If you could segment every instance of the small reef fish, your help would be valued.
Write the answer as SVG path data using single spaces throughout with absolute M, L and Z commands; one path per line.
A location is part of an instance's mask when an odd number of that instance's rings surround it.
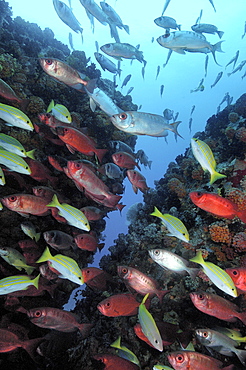
M 171 124 L 167 124 L 165 119 L 163 116 L 154 114 L 134 111 L 129 111 L 115 114 L 110 118 L 112 122 L 118 129 L 131 134 L 136 135 L 145 135 L 157 137 L 167 136 L 167 130 L 171 131 L 177 135 L 181 137 L 181 135 L 177 132 L 177 128 L 181 121 L 174 122 Z
M 160 67 L 158 64 L 157 69 L 157 71 L 155 80 L 157 80 L 158 75 L 159 76 L 160 71 Z
M 204 80 L 204 77 L 200 82 L 198 86 L 197 87 L 197 88 L 190 90 L 190 93 L 201 91 L 201 92 L 204 91 L 205 88 L 203 84 Z
M 217 27 L 211 24 L 201 23 L 197 24 L 196 24 L 191 27 L 192 30 L 198 33 L 204 33 L 213 34 L 217 33 L 220 39 L 222 37 L 224 33 L 223 31 L 219 31 Z
M 16 172 L 24 174 L 29 175 L 31 174 L 31 170 L 29 166 L 25 160 L 23 158 L 16 154 L 0 148 L 0 164 L 4 165 L 5 166 L 9 169 Z
M 201 251 L 198 251 L 195 257 L 194 257 L 189 261 L 195 262 L 201 265 L 203 269 L 203 271 L 216 286 L 224 292 L 232 296 L 233 297 L 237 297 L 238 295 L 237 290 L 233 281 L 229 275 L 222 269 L 218 266 L 210 262 L 207 262 L 203 259 Z
M 29 157 L 33 159 L 34 159 L 34 153 L 35 149 L 27 152 L 26 151 L 23 146 L 18 140 L 13 137 L 12 136 L 1 133 L 0 134 L 0 147 L 1 147 L 8 151 L 12 153 L 14 153 L 21 157 Z
M 88 136 L 84 134 L 79 130 L 76 129 L 72 127 L 57 127 L 56 130 L 57 133 L 59 138 L 60 139 L 65 143 L 68 149 L 71 153 L 78 151 L 89 156 L 93 156 L 95 153 L 101 163 L 103 157 L 107 151 L 107 149 L 98 149 L 97 150 L 95 141 Z
M 76 315 L 68 311 L 52 307 L 39 307 L 37 308 L 33 308 L 27 311 L 27 315 L 32 323 L 40 327 L 44 328 L 53 329 L 59 331 L 68 333 L 73 332 L 79 329 L 81 333 L 84 338 L 88 335 L 91 328 L 93 324 L 80 324 L 77 319 Z
M 155 24 L 160 27 L 167 29 L 176 29 L 180 30 L 181 29 L 181 25 L 178 25 L 175 19 L 171 17 L 165 16 L 161 16 L 155 19 L 154 20 Z
M 237 71 L 241 71 L 245 64 L 246 64 L 246 60 L 243 60 L 235 69 L 234 68 L 232 72 L 226 74 L 229 76 L 232 74 L 236 73 Z
M 90 221 L 96 221 L 101 219 L 106 216 L 106 212 L 105 211 L 93 206 L 87 206 L 80 209 L 85 215 L 89 222 Z
M 146 64 L 146 60 L 145 62 L 143 55 L 143 52 L 139 50 L 135 47 L 131 45 L 128 43 L 110 43 L 102 46 L 100 48 L 103 52 L 115 58 L 115 59 L 122 60 L 122 58 L 135 60 L 133 59 L 135 59 Z
M 26 217 L 30 214 L 38 216 L 44 216 L 50 213 L 49 209 L 46 204 L 47 204 L 47 200 L 30 194 L 14 194 L 6 196 L 5 197 L 1 199 L 2 203 L 9 209 L 16 212 L 22 216 Z
M 38 284 L 40 275 L 32 279 L 32 277 L 25 275 L 15 275 L 17 276 L 12 276 L 4 278 L 0 280 L 0 295 L 4 295 L 7 294 L 21 290 L 25 290 L 31 285 L 35 286 L 36 289 L 38 289 Z
M 221 333 L 215 330 L 209 329 L 197 329 L 195 332 L 196 336 L 201 344 L 205 346 L 209 349 L 209 348 L 213 349 L 223 355 L 232 356 L 234 352 L 244 366 L 246 363 L 246 351 L 236 348 L 238 345 L 237 341 L 236 341 Z
M 209 55 L 206 55 L 204 68 L 205 70 L 205 78 L 207 75 L 208 63 L 209 59 Z
M 173 236 L 185 242 L 189 242 L 189 235 L 188 231 L 182 221 L 175 217 L 169 214 L 163 214 L 159 211 L 157 207 L 154 207 L 154 212 L 151 213 L 151 215 L 160 218 L 162 222 L 168 230 L 170 232 L 166 235 Z
M 151 258 L 163 268 L 166 269 L 179 273 L 187 272 L 193 279 L 195 278 L 199 270 L 200 269 L 188 267 L 189 263 L 189 262 L 183 258 L 172 252 L 165 249 L 153 249 L 148 251 Z
M 123 180 L 124 176 L 122 171 L 119 166 L 114 163 L 107 163 L 103 165 L 97 170 L 101 173 L 104 174 L 109 178 L 112 179 L 116 179 Z
M 110 97 L 101 89 L 97 87 L 96 86 L 92 94 L 88 89 L 85 89 L 86 92 L 90 99 L 90 107 L 93 112 L 95 111 L 97 105 L 106 115 L 111 116 L 114 114 L 117 114 L 123 111 L 122 110 L 122 109 L 118 107 Z
M 95 85 L 95 80 L 84 80 L 85 76 L 83 76 L 76 70 L 58 59 L 52 58 L 39 58 L 40 64 L 43 69 L 48 75 L 52 77 L 58 81 L 63 83 L 68 86 L 84 92 L 84 86 L 86 86 L 88 91 L 93 92 Z
M 33 223 L 29 221 L 25 221 L 20 224 L 22 225 L 20 225 L 23 232 L 32 239 L 36 241 L 37 242 L 39 241 L 41 234 L 36 232 L 36 228 L 33 224 Z
M 150 296 L 157 295 L 160 301 L 161 302 L 164 296 L 168 291 L 162 290 L 159 289 L 159 285 L 158 284 L 155 280 L 138 270 L 132 267 L 124 266 L 118 266 L 117 269 L 118 274 L 120 278 L 122 278 L 126 285 L 131 288 L 138 292 L 140 294 L 145 295 L 149 292 Z
M 134 152 L 132 148 L 128 145 L 125 143 L 121 141 L 109 141 L 109 145 L 111 149 L 112 148 L 115 152 L 119 152 L 121 151 L 126 152 L 132 155 L 134 154 Z
M 70 7 L 67 6 L 64 2 L 57 0 L 53 0 L 53 4 L 56 12 L 60 19 L 69 27 L 74 31 L 77 33 L 80 32 L 81 34 L 82 41 L 83 43 L 83 38 L 82 34 L 83 32 L 83 28 L 81 28 L 80 24 L 74 15 Z
M 152 161 L 148 159 L 148 157 L 142 149 L 139 149 L 136 154 L 135 157 L 136 155 L 137 161 L 138 159 L 140 163 L 144 165 L 144 167 L 149 167 L 150 170 L 151 168 Z
M 96 291 L 103 291 L 107 290 L 108 284 L 113 283 L 113 277 L 109 274 L 103 270 L 95 267 L 87 267 L 81 269 L 82 275 L 84 279 L 84 283 L 85 283 L 92 289 Z
M 236 287 L 239 291 L 246 292 L 246 267 L 238 267 L 234 268 L 228 268 L 224 270 L 229 274 L 229 275 L 232 279 Z
M 65 106 L 61 104 L 56 104 L 55 105 L 54 100 L 52 100 L 49 105 L 47 109 L 47 113 L 51 112 L 55 117 L 57 119 L 61 121 L 61 122 L 70 123 L 72 122 L 71 114 Z
M 30 266 L 27 265 L 25 257 L 17 250 L 13 248 L 9 247 L 0 247 L 0 256 L 8 263 L 13 266 L 17 269 L 20 270 L 24 269 L 29 276 L 33 271 L 34 269 L 34 267 Z
M 37 263 L 48 262 L 48 265 L 52 272 L 55 272 L 59 277 L 63 279 L 67 279 L 79 285 L 85 284 L 82 275 L 81 270 L 75 260 L 69 257 L 59 254 L 52 256 L 50 252 L 48 247 L 47 246 L 42 255 L 36 262 Z
M 126 93 L 126 95 L 128 95 L 133 91 L 134 87 L 130 87 Z
M 198 33 L 193 31 L 174 31 L 169 34 L 161 36 L 157 38 L 157 42 L 162 46 L 176 52 L 180 54 L 185 54 L 187 50 L 187 52 L 196 52 L 207 53 L 211 52 L 213 56 L 215 63 L 218 64 L 215 56 L 215 52 L 222 52 L 221 47 L 221 43 L 224 41 L 220 41 L 213 45 L 208 42 L 203 34 Z
M 83 212 L 82 212 L 78 209 L 66 203 L 60 203 L 58 199 L 56 194 L 54 194 L 54 195 L 51 202 L 45 206 L 50 207 L 54 207 L 58 209 L 59 210 L 58 214 L 64 218 L 67 222 L 70 225 L 86 231 L 90 231 L 90 226 L 88 221 Z
M 3 122 L 8 126 L 12 126 L 24 129 L 29 131 L 33 131 L 34 127 L 29 117 L 26 115 L 20 110 L 16 108 L 15 107 L 0 103 L 0 118 L 5 121 Z
M 114 342 L 109 345 L 117 350 L 116 351 L 117 355 L 139 366 L 140 368 L 140 364 L 138 359 L 135 354 L 126 347 L 122 345 L 121 344 L 121 337 L 119 336 Z
M 188 351 L 182 350 L 184 351 L 179 351 L 173 352 L 168 355 L 168 360 L 175 370 L 191 370 L 195 369 L 204 370 L 234 370 L 234 364 L 226 367 L 222 367 L 223 363 L 217 359 L 194 351 Z
M 208 145 L 203 141 L 196 138 L 192 138 L 191 141 L 191 145 L 192 151 L 194 156 L 201 166 L 203 170 L 204 171 L 208 171 L 210 174 L 210 180 L 209 185 L 213 184 L 216 180 L 227 177 L 226 176 L 226 175 L 221 174 L 217 172 L 216 173 L 215 167 L 216 169 L 216 163 L 212 151 Z
M 163 350 L 163 344 L 161 336 L 157 326 L 153 317 L 147 309 L 144 304 L 149 294 L 146 294 L 138 308 L 138 319 L 143 333 L 154 347 L 158 350 L 162 352 Z
M 62 231 L 58 230 L 51 230 L 43 233 L 44 240 L 45 240 L 47 244 L 53 248 L 58 251 L 73 249 L 76 249 L 76 245 L 73 237 L 70 235 Z
M 242 222 L 246 223 L 246 211 L 240 211 L 237 206 L 237 205 L 232 202 L 228 199 L 222 197 L 217 194 L 213 193 L 195 191 L 190 193 L 189 195 L 193 203 L 200 208 L 217 216 L 229 219 L 232 219 L 237 216 Z
M 130 79 L 131 79 L 132 75 L 130 74 L 125 77 L 121 86 L 121 90 L 124 86 L 126 86 Z
M 104 1 L 102 2 L 100 2 L 101 7 L 104 12 L 110 19 L 114 25 L 121 29 L 123 28 L 129 35 L 129 27 L 128 25 L 124 25 L 120 17 L 116 12 L 109 4 Z
M 76 50 L 74 48 L 73 41 L 73 37 L 71 32 L 69 32 L 69 37 L 68 38 L 70 47 L 72 50 L 72 51 Z
M 238 59 L 239 55 L 239 51 L 238 49 L 234 57 L 226 64 L 225 68 L 232 63 L 233 63 L 233 69 L 234 69 Z
M 219 72 L 214 82 L 211 86 L 212 89 L 219 81 L 222 77 L 223 73 L 223 71 Z
M 81 5 L 102 24 L 106 26 L 109 22 L 109 18 L 107 15 L 97 3 L 96 4 L 94 0 L 80 0 Z
M 82 250 L 86 250 L 92 252 L 96 252 L 97 248 L 100 250 L 104 247 L 105 244 L 103 243 L 98 244 L 98 239 L 95 234 L 91 232 L 90 234 L 83 233 L 78 235 L 74 238 L 74 240 L 78 248 L 79 248 Z
M 104 315 L 109 317 L 130 316 L 136 315 L 138 312 L 138 308 L 140 304 L 132 293 L 123 293 L 119 294 L 116 294 L 109 297 L 100 302 L 97 307 L 100 312 Z
M 115 369 L 126 370 L 139 370 L 139 366 L 125 359 L 113 354 L 100 354 L 93 356 L 93 358 L 98 361 L 101 361 L 104 365 L 104 370 L 111 370 Z
M 206 292 L 194 292 L 190 293 L 190 297 L 195 307 L 202 312 L 215 317 L 221 320 L 231 322 L 235 322 L 237 318 L 242 321 L 245 326 L 246 322 L 246 312 L 239 312 L 238 306 L 231 302 L 225 299 L 218 295 Z
M 132 185 L 133 190 L 136 195 L 138 192 L 138 188 L 142 193 L 146 194 L 148 192 L 149 188 L 146 182 L 146 178 L 139 172 L 133 169 L 133 170 L 128 169 L 126 172 L 128 178 Z
M 119 70 L 118 69 L 115 63 L 114 63 L 109 59 L 100 53 L 99 52 L 95 52 L 94 55 L 97 61 L 100 65 L 103 70 L 105 71 L 106 70 L 114 74 L 118 73 Z
M 160 96 L 162 97 L 164 90 L 164 85 L 161 85 L 160 88 Z
M 24 110 L 26 109 L 30 101 L 29 99 L 22 99 L 18 97 L 14 91 L 6 82 L 1 79 L 0 80 L 0 95 L 4 97 L 5 99 L 16 102 L 20 105 L 21 109 Z
M 137 162 L 136 162 L 134 157 L 130 154 L 126 152 L 117 152 L 112 155 L 113 162 L 117 165 L 122 168 L 133 169 L 134 169 L 135 165 L 140 171 L 141 169 Z

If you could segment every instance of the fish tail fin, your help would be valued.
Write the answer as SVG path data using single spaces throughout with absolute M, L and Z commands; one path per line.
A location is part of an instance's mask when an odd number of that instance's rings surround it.
M 211 175 L 210 184 L 211 186 L 216 180 L 221 179 L 226 177 L 226 175 L 221 174 L 215 171 L 213 171 Z
M 53 99 L 52 99 L 47 108 L 46 112 L 48 113 L 54 108 L 55 104 Z
M 37 290 L 38 288 L 38 286 L 40 275 L 40 274 L 36 276 L 38 277 L 36 277 L 32 280 L 32 284 L 34 285 Z
M 48 246 L 47 246 L 40 258 L 35 262 L 38 263 L 45 262 L 51 259 L 49 258 L 52 258 L 52 256 L 49 250 Z
M 40 233 L 36 233 L 34 237 L 34 239 L 37 243 L 38 242 L 41 236 L 41 231 Z
M 127 205 L 121 204 L 118 203 L 116 206 L 120 211 L 121 214 L 122 209 Z
M 104 156 L 108 151 L 107 149 L 95 149 L 95 152 L 97 156 L 100 163 L 102 162 L 102 159 Z
M 154 207 L 154 212 L 153 212 L 149 215 L 155 216 L 161 218 L 163 218 L 163 216 L 161 212 L 159 211 L 157 207 Z
M 216 50 L 218 52 L 223 52 L 222 48 L 221 50 L 221 45 L 223 41 L 220 41 L 215 44 L 211 46 L 211 52 L 213 56 L 214 60 L 217 65 L 222 66 L 217 62 L 215 54 Z
M 235 318 L 236 317 L 241 321 L 242 321 L 245 326 L 246 324 L 246 312 L 240 312 L 242 313 L 236 312 L 235 314 Z
M 54 195 L 51 202 L 45 206 L 49 207 L 56 207 L 60 205 L 60 204 L 59 202 L 56 194 L 54 194 Z
M 31 99 L 22 99 L 20 103 L 21 110 L 26 111 L 28 104 L 29 106 L 30 100 Z
M 118 349 L 121 349 L 121 336 L 120 336 L 111 344 L 110 345 L 110 346 Z
M 87 338 L 89 336 L 91 329 L 93 326 L 93 324 L 83 323 L 84 324 L 79 324 L 78 328 L 79 328 L 81 334 L 83 339 Z
M 25 270 L 28 275 L 32 275 L 30 274 L 34 271 L 35 267 L 27 265 L 23 265 L 24 270 Z
M 91 93 L 93 93 L 93 92 L 96 87 L 97 81 L 97 79 L 92 79 L 88 81 L 86 85 L 86 89 Z
M 181 29 L 181 24 L 179 25 L 177 25 L 178 30 L 180 31 Z
M 179 125 L 182 121 L 177 121 L 172 123 L 169 125 L 169 127 L 170 125 L 169 130 L 173 132 L 180 137 L 183 138 L 178 132 L 177 129 Z
M 237 356 L 242 364 L 245 366 L 246 364 L 246 350 L 238 349 L 237 348 L 235 352 L 234 352 Z
M 223 35 L 225 33 L 222 31 L 217 31 L 217 33 L 220 39 Z
M 202 257 L 202 252 L 200 251 L 198 251 L 195 257 L 191 258 L 190 261 L 193 262 L 200 264 L 203 264 L 204 262 L 203 255 Z
M 40 343 L 45 341 L 45 339 L 43 336 L 42 338 L 38 338 L 32 339 L 25 341 L 22 342 L 22 346 L 27 352 L 35 363 L 41 362 L 40 361 L 38 355 L 36 351 L 36 350 Z
M 32 149 L 34 150 L 31 150 L 27 152 L 26 153 L 27 157 L 31 158 L 31 159 L 35 160 L 35 158 L 34 154 L 36 150 L 37 149 Z
M 240 220 L 244 222 L 245 224 L 246 222 L 246 211 L 244 210 L 242 211 L 238 211 L 236 214 L 236 216 L 240 218 Z
M 195 279 L 197 275 L 200 270 L 199 268 L 189 268 L 189 270 L 187 271 L 192 279 Z
M 123 27 L 128 34 L 130 34 L 129 26 L 127 25 L 123 25 Z

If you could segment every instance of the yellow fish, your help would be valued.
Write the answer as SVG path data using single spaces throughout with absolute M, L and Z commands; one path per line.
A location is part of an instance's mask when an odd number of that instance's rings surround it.
M 26 264 L 26 261 L 23 255 L 17 250 L 13 248 L 9 247 L 0 247 L 0 255 L 6 262 L 15 267 L 16 267 L 16 269 L 20 270 L 24 269 L 29 276 L 33 271 L 36 268 Z
M 29 166 L 22 157 L 21 157 L 14 153 L 9 152 L 9 151 L 0 148 L 0 164 L 2 164 L 9 168 L 11 170 L 20 173 L 30 175 L 31 171 L 31 170 Z
M 34 156 L 35 149 L 27 152 L 19 141 L 11 136 L 0 133 L 0 146 L 12 153 L 14 153 L 20 156 L 21 157 L 28 157 L 34 159 L 35 159 Z
M 2 186 L 6 184 L 4 183 L 6 183 L 4 174 L 2 169 L 0 166 L 0 185 L 2 185 Z
M 174 236 L 179 239 L 185 242 L 189 242 L 189 235 L 187 230 L 185 226 L 182 222 L 182 221 L 175 217 L 168 214 L 163 214 L 156 208 L 158 207 L 154 207 L 154 212 L 150 214 L 161 219 L 162 223 L 165 225 L 169 232 L 167 235 L 172 236 Z
M 219 179 L 227 177 L 226 176 L 217 172 L 216 173 L 215 167 L 216 169 L 216 162 L 213 155 L 212 151 L 208 145 L 204 142 L 203 141 L 196 138 L 192 138 L 191 141 L 191 145 L 192 151 L 194 156 L 200 164 L 203 170 L 209 172 L 211 177 L 210 178 L 210 185 L 214 183 L 214 182 Z
M 11 293 L 17 291 L 21 290 L 25 290 L 31 285 L 35 286 L 37 290 L 38 288 L 38 283 L 40 275 L 40 273 L 38 276 L 33 279 L 31 277 L 24 275 L 19 275 L 7 277 L 0 280 L 0 295 L 3 295 Z
M 190 261 L 195 262 L 199 264 L 203 267 L 203 271 L 216 286 L 223 291 L 233 297 L 237 297 L 238 295 L 237 290 L 232 279 L 231 278 L 225 271 L 218 266 L 210 262 L 206 262 L 203 258 L 200 250 L 195 257 L 191 259 L 190 260 Z
M 128 360 L 133 363 L 134 363 L 139 366 L 140 366 L 139 360 L 138 359 L 135 354 L 126 347 L 121 345 L 121 337 L 119 336 L 115 342 L 113 342 L 110 346 L 117 349 L 116 350 L 118 356 Z
M 34 130 L 34 127 L 29 117 L 25 115 L 22 111 L 16 108 L 15 107 L 0 103 L 0 118 L 4 120 L 6 125 L 9 126 L 13 126 L 32 131 Z
M 72 121 L 71 115 L 67 108 L 63 105 L 54 103 L 54 100 L 52 100 L 49 105 L 47 109 L 47 113 L 50 112 L 54 115 L 57 120 L 67 123 L 71 123 Z

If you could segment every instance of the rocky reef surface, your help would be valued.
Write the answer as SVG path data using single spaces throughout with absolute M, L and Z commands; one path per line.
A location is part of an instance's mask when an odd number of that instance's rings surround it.
M 243 294 L 234 299 L 221 292 L 203 274 L 193 279 L 164 270 L 149 258 L 148 250 L 154 248 L 166 248 L 187 259 L 193 257 L 198 249 L 212 262 L 223 268 L 245 266 L 246 235 L 245 224 L 237 218 L 231 220 L 218 218 L 195 207 L 188 196 L 191 191 L 204 191 L 217 193 L 233 201 L 242 210 L 246 210 L 246 93 L 236 103 L 209 118 L 204 131 L 197 133 L 196 137 L 206 142 L 213 151 L 217 164 L 217 169 L 227 177 L 208 186 L 209 179 L 193 156 L 190 148 L 176 158 L 175 162 L 170 163 L 164 177 L 155 182 L 155 189 L 151 189 L 144 196 L 144 202 L 133 206 L 128 214 L 130 222 L 128 234 L 119 234 L 114 245 L 109 248 L 110 253 L 102 257 L 100 267 L 113 277 L 103 290 L 88 286 L 81 292 L 83 299 L 78 298 L 74 312 L 82 323 L 90 323 L 94 325 L 85 340 L 79 332 L 66 333 L 38 327 L 31 323 L 27 316 L 16 309 L 23 307 L 27 310 L 36 307 L 47 307 L 62 308 L 77 285 L 61 278 L 46 284 L 47 288 L 40 296 L 0 297 L 1 327 L 14 330 L 23 341 L 40 337 L 45 338 L 38 348 L 39 358 L 35 363 L 23 349 L 18 348 L 12 352 L 0 353 L 0 365 L 2 370 L 13 368 L 17 370 L 41 369 L 92 370 L 105 367 L 93 357 L 101 353 L 116 353 L 110 345 L 120 334 L 123 344 L 136 354 L 143 370 L 151 370 L 157 362 L 168 365 L 167 354 L 181 347 L 176 339 L 161 353 L 136 337 L 133 329 L 138 320 L 136 315 L 129 317 L 107 317 L 102 315 L 96 307 L 100 302 L 111 295 L 128 291 L 117 275 L 117 265 L 124 265 L 134 267 L 158 281 L 161 288 L 170 290 L 161 303 L 156 296 L 151 301 L 150 311 L 155 320 L 176 324 L 185 333 L 188 329 L 192 334 L 197 327 L 225 326 L 238 329 L 246 336 L 245 325 L 240 321 L 230 324 L 198 311 L 191 302 L 189 293 L 200 290 L 216 293 L 237 304 L 242 312 L 246 310 L 246 302 Z M 20 97 L 31 99 L 26 111 L 33 123 L 39 123 L 38 114 L 44 112 L 52 99 L 68 107 L 78 127 L 87 127 L 88 133 L 97 141 L 99 148 L 106 148 L 109 140 L 121 140 L 127 143 L 134 149 L 136 139 L 116 129 L 109 121 L 107 116 L 99 110 L 91 112 L 87 96 L 58 83 L 43 72 L 37 58 L 43 56 L 61 59 L 90 78 L 100 77 L 100 72 L 88 59 L 83 51 L 70 52 L 67 46 L 56 40 L 51 29 L 41 30 L 37 25 L 25 21 L 19 17 L 12 19 L 11 12 L 6 1 L 0 1 L 0 77 L 11 86 Z M 67 159 L 88 158 L 81 154 L 71 155 L 66 148 L 52 145 L 36 133 L 7 127 L 1 121 L 0 126 L 1 132 L 13 136 L 25 146 L 26 150 L 37 149 L 37 159 L 49 169 L 56 180 L 55 191 L 65 195 L 76 208 L 95 204 L 76 189 L 72 182 L 64 174 L 53 169 L 48 162 L 48 156 L 58 155 Z M 23 217 L 5 208 L 0 213 L 1 230 L 0 235 L 1 246 L 11 246 L 21 251 L 18 243 L 25 238 L 20 226 Z M 183 221 L 189 231 L 190 242 L 186 243 L 168 235 L 157 218 L 150 215 L 156 205 L 162 213 L 170 213 Z M 32 193 L 32 187 L 41 184 L 28 176 L 14 176 L 10 173 L 6 177 L 6 185 L 0 188 L 1 196 L 17 193 Z M 42 232 L 53 229 L 57 229 L 73 234 L 70 225 L 60 224 L 50 215 L 43 217 L 29 216 L 31 221 Z M 75 259 L 82 269 L 93 261 L 93 253 L 85 251 L 66 251 L 65 254 Z M 124 97 L 118 90 L 113 97 L 122 110 L 137 110 L 130 97 Z M 1 260 L 0 265 L 0 278 L 18 273 L 15 268 Z M 235 363 L 239 369 L 243 368 L 236 357 L 230 358 L 214 352 L 213 356 L 223 361 L 224 365 Z M 105 228 L 105 220 L 92 222 L 92 229 L 99 237 Z M 108 80 L 101 80 L 100 87 L 113 98 L 112 83 Z M 202 353 L 209 353 L 191 336 L 195 349 Z M 38 243 L 38 250 L 43 251 L 46 244 L 42 237 Z M 112 191 L 115 181 L 103 178 Z M 104 164 L 111 161 L 110 151 L 104 158 Z M 10 103 L 1 97 L 0 102 L 6 104 Z M 50 185 L 48 180 L 44 185 Z M 141 302 L 142 297 L 136 298 Z

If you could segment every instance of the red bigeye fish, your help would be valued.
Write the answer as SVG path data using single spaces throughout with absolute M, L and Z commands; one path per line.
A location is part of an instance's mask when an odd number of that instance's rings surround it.
M 107 215 L 106 211 L 103 211 L 96 207 L 92 206 L 87 206 L 80 209 L 85 215 L 89 222 L 90 221 L 96 221 L 101 219 Z
M 157 282 L 140 271 L 134 268 L 126 266 L 118 266 L 117 269 L 119 277 L 123 279 L 123 280 L 127 286 L 129 288 L 134 290 L 140 294 L 145 295 L 149 292 L 150 296 L 157 295 L 161 303 L 163 296 L 169 291 L 159 289 L 159 286 Z
M 27 194 L 12 194 L 14 195 L 9 195 L 5 197 L 1 200 L 4 205 L 9 209 L 16 212 L 25 217 L 30 214 L 38 216 L 44 216 L 50 213 L 50 212 L 49 208 L 45 205 L 47 205 L 47 200 L 33 195 Z
M 142 174 L 135 170 L 128 170 L 126 171 L 128 179 L 131 183 L 135 194 L 137 194 L 138 190 L 138 188 L 141 192 L 146 194 L 149 188 L 147 185 L 146 180 L 146 179 Z
M 72 154 L 76 151 L 80 151 L 79 152 L 89 156 L 93 156 L 95 153 L 98 158 L 99 162 L 101 162 L 103 157 L 108 150 L 106 149 L 98 149 L 97 150 L 95 141 L 80 131 L 74 128 L 70 127 L 57 127 L 56 132 L 58 136 L 66 145 L 68 149 Z
M 235 268 L 230 268 L 224 270 L 227 272 L 233 281 L 237 289 L 241 290 L 242 292 L 246 292 L 246 267 L 239 267 Z
M 246 326 L 246 312 L 240 313 L 238 306 L 231 302 L 225 299 L 218 295 L 205 292 L 194 292 L 189 294 L 192 301 L 196 308 L 203 312 L 207 314 L 229 322 L 235 322 L 237 318 L 243 322 Z
M 6 82 L 1 79 L 0 80 L 0 95 L 7 99 L 11 101 L 17 102 L 20 106 L 22 110 L 26 110 L 27 107 L 30 101 L 29 99 L 22 99 L 18 97 L 14 91 Z
M 99 290 L 103 291 L 107 289 L 107 287 L 108 283 L 112 283 L 114 282 L 112 276 L 106 272 L 98 268 L 94 267 L 87 267 L 82 269 L 81 268 L 82 275 L 84 279 L 84 283 L 86 283 L 91 289 L 95 290 Z
M 83 233 L 78 235 L 74 238 L 76 244 L 80 249 L 89 251 L 94 252 L 96 252 L 97 248 L 100 250 L 104 247 L 105 244 L 104 243 L 100 243 L 99 245 L 97 237 L 95 236 L 93 232 L 90 232 L 90 234 Z
M 50 182 L 53 187 L 57 186 L 58 180 L 56 177 L 52 176 L 52 174 L 50 170 L 40 162 L 36 160 L 29 158 L 25 158 L 25 160 L 28 164 L 31 170 L 31 172 L 30 176 L 34 179 L 39 182 L 46 183 Z
M 240 211 L 237 206 L 237 205 L 230 201 L 230 200 L 213 193 L 199 192 L 191 192 L 189 195 L 193 203 L 200 208 L 217 216 L 229 219 L 232 219 L 237 216 L 246 224 L 246 211 Z
M 104 370 L 117 370 L 115 369 L 124 370 L 139 370 L 139 366 L 125 359 L 115 355 L 111 354 L 97 354 L 99 355 L 95 355 L 94 358 L 95 359 L 102 362 L 105 365 Z
M 130 169 L 134 169 L 136 165 L 139 170 L 141 170 L 141 169 L 135 159 L 132 155 L 126 152 L 117 152 L 112 155 L 113 162 L 120 167 Z

